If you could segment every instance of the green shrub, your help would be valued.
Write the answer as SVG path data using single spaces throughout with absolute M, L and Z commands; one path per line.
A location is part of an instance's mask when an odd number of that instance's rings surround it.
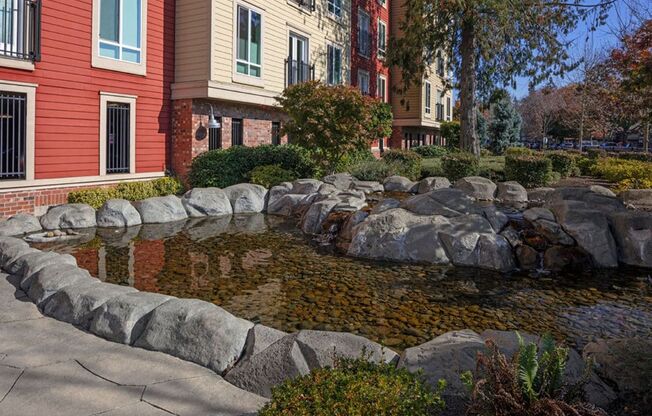
M 336 359 L 333 367 L 313 370 L 310 374 L 289 380 L 272 390 L 272 400 L 259 412 L 259 416 L 360 416 L 364 415 L 385 416 L 422 416 L 435 415 L 445 406 L 440 396 L 445 384 L 442 380 L 437 391 L 431 391 L 418 375 L 413 374 L 405 369 L 398 369 L 392 364 L 373 364 L 364 359 Z
M 412 180 L 418 180 L 421 174 L 421 168 L 422 158 L 416 153 L 410 150 L 389 150 L 383 154 L 382 160 L 390 165 L 395 166 L 398 170 L 396 174 L 402 176 L 406 177 Z
M 597 159 L 590 159 L 592 158 L 582 156 L 577 159 L 576 159 L 575 163 L 578 169 L 580 174 L 584 176 L 587 176 L 592 174 L 592 169 L 595 164 Z
M 587 156 L 592 159 L 597 159 L 606 157 L 607 155 L 606 151 L 604 149 L 596 148 L 590 148 L 586 149 Z
M 440 129 L 442 138 L 446 141 L 446 146 L 450 148 L 459 148 L 461 133 L 461 127 L 459 121 L 443 121 L 440 125 Z
M 388 163 L 383 160 L 375 160 L 373 161 L 363 162 L 356 165 L 351 169 L 351 175 L 360 180 L 365 181 L 373 181 L 382 182 L 389 176 L 397 175 L 400 168 L 398 165 L 392 163 Z
M 442 158 L 442 169 L 445 176 L 452 182 L 464 177 L 477 175 L 479 168 L 479 161 L 473 154 L 466 152 L 456 152 Z
M 629 160 L 609 158 L 597 159 L 591 169 L 591 173 L 596 176 L 618 184 L 617 185 L 618 190 L 635 189 L 644 189 L 649 188 L 652 183 L 652 162 L 646 162 L 635 160 Z
M 441 159 L 437 158 L 432 158 L 426 159 L 422 162 L 421 178 L 434 177 L 438 177 L 445 176 L 444 171 L 443 173 L 442 163 Z
M 562 151 L 558 152 L 549 152 L 544 155 L 551 161 L 553 171 L 558 173 L 564 178 L 570 176 L 573 170 L 575 157 L 572 155 Z
M 516 181 L 528 188 L 546 186 L 552 179 L 552 164 L 550 159 L 536 155 L 530 156 L 507 156 L 505 166 L 505 178 L 509 181 Z
M 483 157 L 489 157 L 494 156 L 494 153 L 489 149 L 485 148 L 481 148 L 480 151 L 480 156 Z
M 433 145 L 429 145 L 425 146 L 422 146 L 412 149 L 415 153 L 419 154 L 422 158 L 437 158 L 442 157 L 448 154 L 449 149 L 443 146 Z
M 526 147 L 509 147 L 504 151 L 505 156 L 526 156 L 533 155 L 534 151 Z
M 135 182 L 122 182 L 111 188 L 99 188 L 85 189 L 69 193 L 68 198 L 68 203 L 85 203 L 98 210 L 107 201 L 111 199 L 125 199 L 131 201 L 143 200 L 152 197 L 178 194 L 184 189 L 178 179 L 171 177 L 163 177 L 151 181 Z
M 491 180 L 495 182 L 505 182 L 505 174 L 504 169 L 493 169 L 491 166 L 481 165 L 478 170 L 477 175 L 478 176 L 484 177 Z
M 265 145 L 254 147 L 235 146 L 225 150 L 214 150 L 204 153 L 194 159 L 189 175 L 189 181 L 193 187 L 217 187 L 222 188 L 239 183 L 248 182 L 248 173 L 258 166 L 271 165 L 277 165 L 284 169 L 294 172 L 297 177 L 306 178 L 318 176 L 319 174 L 308 150 L 295 145 L 285 145 L 279 146 Z
M 261 185 L 268 189 L 284 182 L 289 182 L 293 181 L 297 178 L 295 173 L 289 170 L 283 168 L 277 165 L 265 165 L 254 168 L 249 175 L 251 183 Z
M 373 161 L 377 160 L 369 148 L 351 152 L 344 155 L 337 164 L 335 170 L 337 172 L 349 172 L 355 166 L 361 163 L 366 162 Z
M 619 152 L 615 153 L 609 153 L 608 156 L 622 159 L 627 160 L 634 160 L 641 161 L 652 162 L 652 153 L 647 152 Z

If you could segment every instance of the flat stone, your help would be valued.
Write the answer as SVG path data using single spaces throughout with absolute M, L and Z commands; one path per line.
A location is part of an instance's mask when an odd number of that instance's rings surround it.
M 617 197 L 617 195 L 612 191 L 610 189 L 600 185 L 592 185 L 588 187 L 590 191 L 595 193 L 610 197 Z
M 618 253 L 619 261 L 625 264 L 640 267 L 652 268 L 652 212 L 634 211 L 613 213 L 609 218 L 618 249 Z
M 136 288 L 105 283 L 93 279 L 86 283 L 68 286 L 63 288 L 53 295 L 43 306 L 43 313 L 61 321 L 67 322 L 85 329 L 89 328 L 91 320 L 95 311 L 102 305 L 112 298 L 128 293 L 137 292 Z
M 491 225 L 494 232 L 499 233 L 503 230 L 508 223 L 509 219 L 507 215 L 502 211 L 497 208 L 493 205 L 485 207 L 482 207 L 482 212 L 484 217 L 488 220 Z
M 323 178 L 324 183 L 332 185 L 336 188 L 343 191 L 350 189 L 352 182 L 356 180 L 353 176 L 348 173 L 335 173 L 337 174 L 328 175 Z
M 243 213 L 259 213 L 265 211 L 267 193 L 268 193 L 267 189 L 262 186 L 254 184 L 242 183 L 223 188 L 223 190 L 231 203 L 232 209 L 234 214 Z
M 381 201 L 373 208 L 371 213 L 374 214 L 379 214 L 385 211 L 392 209 L 398 208 L 401 206 L 401 202 L 395 199 L 391 198 L 386 198 Z
M 626 210 L 625 205 L 619 199 L 590 191 L 587 187 L 563 187 L 556 189 L 547 196 L 546 205 L 549 208 L 559 217 L 555 207 L 563 206 L 565 202 L 571 204 L 577 209 L 597 210 L 606 215 L 616 212 Z
M 50 207 L 45 215 L 40 218 L 41 227 L 46 230 L 51 230 L 73 228 L 88 228 L 96 226 L 96 212 L 92 207 L 86 204 L 65 204 L 51 207 Z
M 264 398 L 237 388 L 216 375 L 211 376 L 165 382 L 152 385 L 147 387 L 143 395 L 143 400 L 178 416 L 212 415 L 227 416 L 239 416 L 247 414 L 256 414 L 266 402 Z
M 160 294 L 141 292 L 129 293 L 116 297 L 112 298 L 98 308 L 95 312 L 92 319 L 90 327 L 90 331 L 99 336 L 112 341 L 130 345 L 134 343 L 144 330 L 151 316 L 152 311 L 159 306 L 169 300 L 174 298 Z
M 316 198 L 317 194 L 287 194 L 268 204 L 267 213 L 271 215 L 276 215 L 288 217 L 293 215 L 299 206 L 303 203 L 311 204 Z
M 631 189 L 623 192 L 619 195 L 621 199 L 625 205 L 630 206 L 637 209 L 641 209 L 652 210 L 652 189 Z
M 414 196 L 407 199 L 402 203 L 402 207 L 416 214 L 427 215 L 442 215 L 447 217 L 451 217 L 469 214 L 482 214 L 481 208 L 475 203 L 474 199 L 469 196 L 462 190 L 451 188 L 441 188 L 428 193 Z
M 522 185 L 517 182 L 513 181 L 509 181 L 507 182 L 502 182 L 498 183 L 498 187 L 497 198 L 505 203 L 523 203 L 528 201 L 528 194 L 526 190 Z
M 551 221 L 555 221 L 555 216 L 552 211 L 546 208 L 538 207 L 530 208 L 523 212 L 523 218 L 528 221 L 532 223 L 540 219 Z
M 350 184 L 350 189 L 363 192 L 363 193 L 367 194 L 383 192 L 384 190 L 383 185 L 378 182 L 372 181 L 363 181 L 355 180 Z
M 164 352 L 183 359 L 208 367 L 219 373 L 223 372 L 234 365 L 243 352 L 249 329 L 253 327 L 253 323 L 234 316 L 214 304 L 194 299 L 174 299 L 154 309 L 142 334 L 136 341 L 135 345 L 144 348 Z
M 317 192 L 320 195 L 330 196 L 331 195 L 343 191 L 343 190 L 338 188 L 335 186 L 328 183 L 323 183 L 325 184 L 322 184 Z M 345 190 L 348 189 L 347 187 Z
M 97 212 L 96 218 L 98 227 L 106 227 L 110 228 L 117 227 L 130 227 L 139 225 L 142 223 L 140 214 L 130 202 L 124 199 L 112 199 L 105 202 L 101 208 Z
M 46 266 L 38 272 L 33 275 L 29 288 L 26 292 L 28 296 L 37 306 L 42 307 L 49 298 L 65 287 L 73 285 L 80 285 L 88 282 L 94 279 L 86 270 L 67 264 L 57 264 L 50 266 Z
M 230 215 L 233 211 L 230 201 L 225 192 L 218 188 L 210 187 L 208 188 L 195 188 L 185 193 L 181 199 L 182 204 L 191 218 L 195 217 L 214 216 Z
M 480 200 L 493 200 L 496 192 L 497 187 L 495 183 L 485 177 L 472 176 L 459 179 L 455 182 L 454 187 L 463 191 L 473 198 Z
M 429 177 L 423 179 L 418 183 L 417 192 L 419 194 L 429 193 L 434 190 L 440 189 L 451 188 L 451 183 L 447 178 L 443 177 Z
M 42 229 L 40 222 L 34 215 L 22 213 L 21 214 L 17 214 L 4 221 L 0 221 L 0 236 L 19 236 L 39 231 Z
M 169 416 L 170 413 L 145 402 L 138 402 L 138 403 L 129 405 L 105 412 L 100 415 L 105 416 L 135 416 L 133 415 L 142 416 Z
M 314 179 L 296 179 L 292 184 L 292 189 L 291 193 L 296 194 L 301 194 L 305 195 L 310 194 L 317 193 L 324 182 Z
M 385 179 L 383 183 L 384 191 L 387 192 L 401 192 L 405 193 L 416 192 L 419 184 L 405 177 L 394 175 L 396 176 L 391 176 Z
M 39 415 L 46 414 L 50 416 L 79 416 L 96 414 L 130 404 L 138 403 L 143 390 L 143 386 L 118 386 L 92 374 L 86 370 L 75 361 L 68 361 L 46 366 L 27 369 L 20 378 L 11 391 L 0 404 L 0 414 L 11 415 Z M 48 413 L 43 413 L 46 408 Z
M 154 197 L 132 203 L 139 213 L 143 224 L 152 224 L 165 223 L 183 220 L 187 218 L 187 214 L 180 198 L 174 195 L 167 195 L 169 196 Z
M 359 196 L 345 193 L 341 193 L 336 196 L 339 201 L 333 208 L 332 211 L 337 212 L 354 212 L 362 209 L 367 205 L 365 197 L 360 198 Z
M 16 368 L 0 365 L 0 409 L 2 409 L 2 399 L 7 395 L 14 385 L 14 384 L 22 374 L 24 370 Z

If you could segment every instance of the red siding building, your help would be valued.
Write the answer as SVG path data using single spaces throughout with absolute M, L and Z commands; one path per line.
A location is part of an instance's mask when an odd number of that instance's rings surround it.
M 351 84 L 358 87 L 364 93 L 378 98 L 389 103 L 390 70 L 385 66 L 384 56 L 387 49 L 389 36 L 390 0 L 352 0 L 351 9 Z M 372 146 L 375 151 L 381 150 L 387 146 L 386 140 L 374 142 Z
M 93 186 L 108 186 L 119 181 L 148 179 L 163 176 L 167 165 L 171 108 L 170 87 L 174 77 L 174 0 L 0 0 L 0 19 L 10 23 L 0 27 L 0 218 L 19 212 L 41 213 L 48 205 L 64 203 L 70 190 Z

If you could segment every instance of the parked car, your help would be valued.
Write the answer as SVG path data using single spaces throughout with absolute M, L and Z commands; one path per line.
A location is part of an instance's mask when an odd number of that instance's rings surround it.
M 616 142 L 604 142 L 603 144 L 602 142 L 601 148 L 605 150 L 613 150 L 617 149 L 618 145 Z

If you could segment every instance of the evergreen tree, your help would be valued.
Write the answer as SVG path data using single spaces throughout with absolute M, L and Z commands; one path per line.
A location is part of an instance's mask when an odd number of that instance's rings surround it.
M 491 106 L 491 118 L 489 124 L 488 133 L 491 151 L 497 154 L 502 154 L 507 148 L 519 142 L 522 120 L 520 114 L 509 99 L 503 99 Z
M 476 127 L 478 138 L 480 142 L 483 146 L 487 146 L 489 143 L 488 125 L 487 120 L 481 111 L 477 109 L 476 122 Z

